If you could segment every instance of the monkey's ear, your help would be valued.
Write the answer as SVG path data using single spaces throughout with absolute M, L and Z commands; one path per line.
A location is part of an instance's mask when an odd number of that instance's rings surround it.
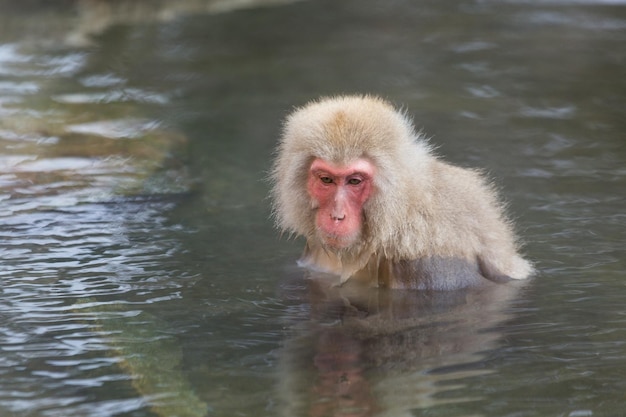
M 498 269 L 493 263 L 486 259 L 482 256 L 477 256 L 477 261 L 481 275 L 482 275 L 489 280 L 496 283 L 505 283 L 515 280 L 512 277 L 498 270 Z

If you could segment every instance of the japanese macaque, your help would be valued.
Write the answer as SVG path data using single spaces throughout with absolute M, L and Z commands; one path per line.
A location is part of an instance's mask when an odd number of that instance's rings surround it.
M 426 140 L 416 132 L 409 118 L 382 99 L 369 96 L 342 96 L 314 101 L 287 116 L 272 172 L 274 217 L 281 231 L 306 237 L 306 245 L 300 264 L 313 270 L 338 275 L 340 285 L 350 279 L 374 286 L 390 288 L 446 290 L 478 286 L 487 281 L 501 282 L 527 278 L 533 271 L 531 264 L 520 256 L 513 230 L 493 187 L 484 180 L 479 172 L 454 166 L 434 156 Z

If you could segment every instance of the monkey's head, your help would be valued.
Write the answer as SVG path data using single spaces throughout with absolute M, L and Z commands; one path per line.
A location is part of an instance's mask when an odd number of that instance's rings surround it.
M 415 133 L 411 121 L 384 100 L 368 96 L 341 96 L 312 102 L 288 115 L 272 171 L 274 207 L 278 227 L 284 231 L 305 236 L 310 242 L 322 245 L 335 252 L 365 245 L 384 251 L 395 240 L 394 247 L 398 247 L 397 240 L 401 238 L 401 230 L 398 230 L 399 219 L 409 215 L 410 205 L 406 203 L 407 194 L 415 191 L 406 188 L 406 184 L 416 184 L 416 177 L 420 177 L 430 159 L 428 145 Z M 417 179 L 418 185 L 422 180 L 425 190 L 428 184 L 428 178 Z

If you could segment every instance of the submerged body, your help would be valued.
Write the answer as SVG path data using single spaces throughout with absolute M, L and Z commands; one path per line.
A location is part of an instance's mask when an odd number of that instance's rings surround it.
M 416 133 L 410 120 L 384 100 L 366 96 L 344 96 L 317 101 L 293 112 L 287 119 L 274 166 L 274 210 L 278 226 L 284 231 L 304 236 L 307 241 L 301 264 L 312 269 L 338 275 L 341 283 L 349 279 L 364 281 L 371 285 L 392 288 L 446 290 L 480 285 L 487 280 L 499 282 L 527 278 L 532 272 L 532 265 L 519 255 L 515 235 L 494 190 L 477 171 L 460 168 L 442 161 L 433 155 L 426 141 Z

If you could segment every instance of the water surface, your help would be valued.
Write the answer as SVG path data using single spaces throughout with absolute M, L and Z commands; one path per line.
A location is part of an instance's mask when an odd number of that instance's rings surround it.
M 626 399 L 626 288 L 624 278 L 626 233 L 625 50 L 626 9 L 620 1 L 478 1 L 444 2 L 311 0 L 296 2 L 261 1 L 249 8 L 237 8 L 233 2 L 126 2 L 70 1 L 44 5 L 39 2 L 0 2 L 0 410 L 2 416 L 474 416 L 620 416 Z M 294 265 L 303 242 L 279 237 L 269 218 L 267 173 L 283 116 L 293 108 L 317 96 L 353 92 L 377 93 L 405 108 L 446 159 L 460 165 L 485 168 L 498 184 L 540 274 L 526 286 L 499 286 L 489 291 L 433 294 L 328 288 L 324 282 L 309 282 Z

